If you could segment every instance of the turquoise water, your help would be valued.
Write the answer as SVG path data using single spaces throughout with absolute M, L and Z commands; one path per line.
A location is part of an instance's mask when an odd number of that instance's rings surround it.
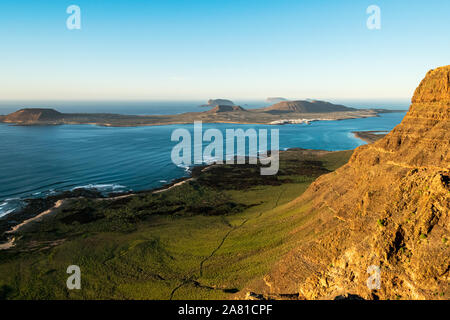
M 172 131 L 178 128 L 185 128 L 193 132 L 193 125 L 177 125 L 119 128 L 98 127 L 90 125 L 37 126 L 25 127 L 0 124 L 1 147 L 0 152 L 0 216 L 8 213 L 19 205 L 22 199 L 30 197 L 38 197 L 64 190 L 68 190 L 78 187 L 95 187 L 105 192 L 135 190 L 141 190 L 160 186 L 172 180 L 189 174 L 188 169 L 176 166 L 171 162 L 170 153 L 176 142 L 170 140 Z M 353 137 L 352 131 L 373 130 L 389 131 L 400 122 L 406 113 L 391 113 L 372 118 L 314 122 L 310 124 L 274 126 L 260 125 L 203 124 L 203 129 L 216 128 L 224 132 L 228 128 L 279 129 L 280 141 L 280 149 L 298 147 L 311 149 L 340 150 L 353 149 L 365 142 Z

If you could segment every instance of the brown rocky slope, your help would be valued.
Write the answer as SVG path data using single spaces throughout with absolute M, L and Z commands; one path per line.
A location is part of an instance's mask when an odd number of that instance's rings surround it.
M 430 70 L 415 92 L 410 109 L 401 123 L 383 139 L 356 149 L 348 164 L 334 172 L 321 177 L 299 198 L 290 204 L 289 210 L 314 216 L 311 222 L 298 228 L 308 228 L 316 235 L 315 240 L 305 242 L 292 236 L 295 242 L 294 249 L 282 259 L 264 279 L 254 283 L 248 289 L 271 297 L 296 296 L 306 299 L 332 299 L 338 296 L 356 295 L 365 299 L 449 299 L 450 217 L 450 66 Z M 371 265 L 381 269 L 381 287 L 377 290 L 370 290 L 366 284 L 369 276 L 368 269 Z

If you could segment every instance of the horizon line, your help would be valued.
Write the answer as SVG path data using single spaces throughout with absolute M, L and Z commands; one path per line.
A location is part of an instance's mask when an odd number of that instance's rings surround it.
M 120 99 L 108 98 L 96 98 L 88 99 L 90 98 L 74 99 L 59 99 L 55 98 L 45 99 L 40 98 L 38 99 L 25 99 L 21 98 L 13 99 L 0 99 L 0 103 L 3 102 L 149 102 L 153 101 L 158 102 L 169 101 L 189 102 L 204 101 L 210 99 L 223 99 L 249 101 L 265 101 L 269 98 L 283 98 L 287 101 L 313 100 L 324 101 L 334 100 L 335 101 L 401 101 L 405 102 L 407 101 L 411 102 L 411 97 L 398 97 L 376 98 L 330 98 L 332 97 L 316 98 L 307 97 L 303 98 L 287 98 L 280 96 L 271 96 L 263 98 L 261 97 L 234 97 L 220 96 L 222 97 L 206 98 L 135 98 L 137 99 L 129 98 Z

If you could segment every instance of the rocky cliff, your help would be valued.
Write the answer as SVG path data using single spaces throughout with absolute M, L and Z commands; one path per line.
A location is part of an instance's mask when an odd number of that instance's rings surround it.
M 349 162 L 335 172 L 321 177 L 299 198 L 292 203 L 288 209 L 301 214 L 307 214 L 311 221 L 298 229 L 309 228 L 314 240 L 304 242 L 292 235 L 294 249 L 259 283 L 249 289 L 258 290 L 268 296 L 294 295 L 304 299 L 334 298 L 339 296 L 356 295 L 365 299 L 449 299 L 450 217 L 450 66 L 430 70 L 416 90 L 409 110 L 402 122 L 384 138 L 372 144 L 363 146 L 356 149 Z M 380 285 L 378 289 L 370 289 L 367 285 L 368 278 L 376 269 L 380 270 Z

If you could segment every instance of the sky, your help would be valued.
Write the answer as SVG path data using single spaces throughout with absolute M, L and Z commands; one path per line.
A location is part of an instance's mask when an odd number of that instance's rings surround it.
M 271 0 L 144 1 L 132 0 L 0 0 L 0 100 L 97 100 L 206 99 L 210 98 L 255 99 L 278 96 L 294 99 L 410 99 L 415 89 L 428 70 L 450 63 L 450 1 L 446 0 L 370 0 L 310 0 Z M 65 26 L 69 14 L 65 12 L 69 5 L 78 5 L 81 10 L 81 30 L 70 30 Z M 381 30 L 369 30 L 365 24 L 370 15 L 365 11 L 372 4 L 381 8 Z

